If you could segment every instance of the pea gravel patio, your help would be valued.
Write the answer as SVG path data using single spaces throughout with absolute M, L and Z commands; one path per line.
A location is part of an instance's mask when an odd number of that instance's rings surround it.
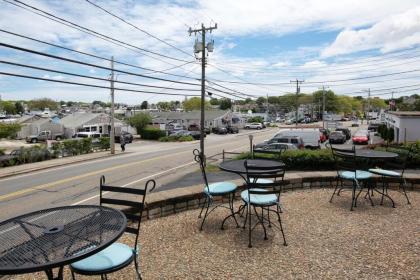
M 384 206 L 379 206 L 379 195 L 374 195 L 374 200 L 377 205 L 373 207 L 361 196 L 359 205 L 353 212 L 349 212 L 350 192 L 343 192 L 340 197 L 335 197 L 333 203 L 328 202 L 332 189 L 313 189 L 285 193 L 282 197 L 284 208 L 282 217 L 289 246 L 283 247 L 280 231 L 269 229 L 269 239 L 264 242 L 262 230 L 255 230 L 253 237 L 253 248 L 247 248 L 247 232 L 236 228 L 231 222 L 224 231 L 220 230 L 221 219 L 227 214 L 226 209 L 220 209 L 210 216 L 202 232 L 198 230 L 198 210 L 185 211 L 178 214 L 143 222 L 141 232 L 141 266 L 144 279 L 420 279 L 420 192 L 409 192 L 412 205 L 407 205 L 403 196 L 395 191 L 390 192 L 398 205 L 394 210 L 387 201 Z M 134 270 L 129 267 L 120 272 L 109 275 L 108 279 L 135 279 Z M 13 276 L 9 279 L 45 279 L 43 273 L 29 275 Z M 100 279 L 89 277 L 77 276 L 77 279 Z M 65 269 L 65 279 L 71 279 L 67 269 Z

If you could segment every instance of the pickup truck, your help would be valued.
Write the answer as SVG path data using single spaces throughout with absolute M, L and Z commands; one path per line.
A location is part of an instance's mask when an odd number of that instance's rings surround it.
M 10 152 L 10 154 L 4 155 L 0 155 L 0 166 L 1 166 L 5 165 L 8 161 L 14 159 L 19 160 L 21 154 L 21 150 L 17 149 Z
M 64 138 L 62 133 L 61 132 L 57 133 L 49 131 L 42 131 L 37 135 L 31 135 L 26 137 L 26 142 L 31 143 L 35 143 L 48 140 L 60 140 Z

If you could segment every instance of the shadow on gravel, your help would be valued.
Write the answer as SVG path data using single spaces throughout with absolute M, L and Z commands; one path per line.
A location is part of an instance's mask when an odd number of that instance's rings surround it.
M 163 185 L 156 191 L 164 191 L 173 189 L 178 188 L 186 187 L 201 184 L 204 186 L 203 176 L 202 178 L 201 172 L 197 171 L 185 175 L 177 180 Z M 215 172 L 207 172 L 207 176 L 209 183 L 212 183 L 222 181 L 226 181 L 240 179 L 241 177 L 235 174 L 221 171 Z

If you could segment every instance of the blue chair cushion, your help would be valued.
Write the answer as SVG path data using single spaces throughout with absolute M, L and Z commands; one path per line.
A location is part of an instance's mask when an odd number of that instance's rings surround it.
M 103 250 L 91 256 L 71 264 L 71 267 L 75 269 L 80 271 L 97 272 L 108 270 L 119 266 L 129 261 L 135 254 L 132 248 L 124 244 L 120 243 L 114 243 Z
M 371 168 L 373 169 L 369 169 L 369 172 L 380 175 L 387 176 L 396 177 L 400 177 L 401 175 L 402 174 L 395 171 L 389 170 L 388 170 L 377 168 Z
M 372 177 L 372 174 L 369 172 L 360 170 L 356 170 L 356 172 L 350 171 L 339 171 L 339 176 L 344 179 L 353 180 L 355 179 L 360 180 L 368 179 Z
M 206 187 L 204 188 L 204 192 L 211 195 L 219 195 L 235 191 L 237 188 L 236 184 L 235 184 L 231 182 L 217 182 L 215 183 L 209 184 L 208 188 Z
M 241 196 L 242 200 L 246 203 L 249 203 L 249 199 L 250 197 L 251 204 L 260 205 L 272 205 L 276 203 L 277 203 L 277 195 L 273 194 L 248 194 L 248 190 L 246 190 L 241 192 Z M 254 188 L 249 189 L 252 191 L 257 191 L 263 193 L 268 191 L 264 189 Z
M 270 184 L 274 182 L 272 179 L 258 178 L 255 183 L 264 184 Z M 254 182 L 254 178 L 250 178 L 248 179 L 252 182 Z

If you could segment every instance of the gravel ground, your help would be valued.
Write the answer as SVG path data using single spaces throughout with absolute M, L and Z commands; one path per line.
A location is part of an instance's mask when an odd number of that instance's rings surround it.
M 369 203 L 362 198 L 354 212 L 349 212 L 350 192 L 343 192 L 340 197 L 335 197 L 333 203 L 328 202 L 332 189 L 317 189 L 302 191 L 288 192 L 283 195 L 284 212 L 282 215 L 288 246 L 283 247 L 281 233 L 273 228 L 269 230 L 268 240 L 263 240 L 262 230 L 255 230 L 253 236 L 253 248 L 247 248 L 247 232 L 236 228 L 231 222 L 224 231 L 220 230 L 221 219 L 228 213 L 223 208 L 211 214 L 202 232 L 199 231 L 198 210 L 186 211 L 179 214 L 143 222 L 141 232 L 141 266 L 144 279 L 420 279 L 420 192 L 410 192 L 412 205 L 407 205 L 403 196 L 399 193 L 393 191 L 389 192 L 398 205 L 394 210 L 387 201 L 384 206 L 379 206 L 379 195 L 374 195 L 375 207 L 371 207 Z M 135 279 L 132 268 L 127 268 L 111 275 L 108 279 Z M 43 274 L 26 275 L 10 277 L 10 279 L 45 279 Z M 70 279 L 67 268 L 65 279 Z M 77 277 L 77 279 L 93 279 L 91 278 Z M 125 237 L 127 243 L 132 241 Z

